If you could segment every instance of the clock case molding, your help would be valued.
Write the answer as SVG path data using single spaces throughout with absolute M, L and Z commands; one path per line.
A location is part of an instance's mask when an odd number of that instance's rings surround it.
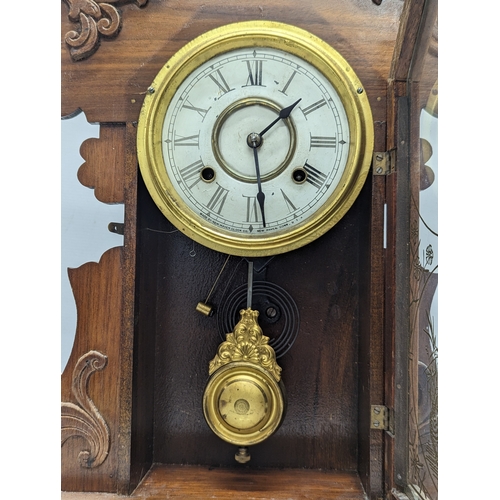
M 304 487 L 322 499 L 327 491 L 364 490 L 370 499 L 399 498 L 407 486 L 409 392 L 416 390 L 408 357 L 411 232 L 410 222 L 416 209 L 411 199 L 418 199 L 420 156 L 418 118 L 437 76 L 437 66 L 424 66 L 437 16 L 437 2 L 424 0 L 340 1 L 313 0 L 305 6 L 296 0 L 266 3 L 228 1 L 223 8 L 196 0 L 133 2 L 76 2 L 65 0 L 61 13 L 62 117 L 68 117 L 83 109 L 89 122 L 100 123 L 100 135 L 81 144 L 83 162 L 77 176 L 82 184 L 94 189 L 98 201 L 125 204 L 124 245 L 106 251 L 99 260 L 68 271 L 79 314 L 73 351 L 62 375 L 62 491 L 133 494 L 188 483 L 192 491 L 211 480 L 207 467 L 217 467 L 220 495 L 264 482 L 268 492 L 283 489 L 291 482 L 296 493 Z M 296 345 L 282 359 L 289 401 L 295 401 L 273 443 L 262 443 L 247 466 L 238 468 L 230 445 L 219 440 L 189 409 L 204 387 L 207 364 L 220 340 L 213 323 L 189 306 L 182 308 L 175 297 L 203 299 L 227 257 L 195 244 L 180 235 L 168 236 L 172 228 L 151 201 L 140 177 L 136 154 L 136 124 L 146 90 L 162 66 L 178 49 L 200 34 L 224 24 L 253 19 L 267 19 L 295 25 L 317 35 L 338 50 L 358 74 L 369 96 L 375 126 L 375 152 L 390 153 L 391 165 L 371 171 L 362 192 L 350 211 L 332 230 L 311 245 L 276 258 L 263 270 L 263 279 L 280 283 L 293 294 L 301 310 L 301 328 Z M 384 405 L 393 417 L 387 431 L 371 427 L 372 406 Z M 75 56 L 75 45 L 66 40 L 88 38 L 86 49 Z M 310 299 L 310 289 L 322 290 L 317 303 Z M 196 367 L 181 377 L 187 362 Z M 318 475 L 318 469 L 331 470 L 331 476 Z M 386 244 L 384 249 L 384 210 L 386 214 Z M 187 454 L 174 455 L 180 446 Z M 176 378 L 176 388 L 167 381 Z

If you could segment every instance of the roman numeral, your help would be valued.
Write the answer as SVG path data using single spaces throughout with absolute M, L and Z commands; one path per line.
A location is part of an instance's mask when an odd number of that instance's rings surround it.
M 188 188 L 192 189 L 201 179 L 200 173 L 204 165 L 201 160 L 199 160 L 179 170 L 180 175 L 186 184 L 188 184 Z M 188 183 L 193 182 L 190 184 Z
M 229 190 L 226 189 L 217 184 L 217 188 L 214 194 L 208 203 L 207 206 L 208 209 L 220 215 L 228 194 Z
M 289 212 L 292 212 L 296 210 L 296 208 L 288 197 L 282 189 L 280 189 L 284 200 Z
M 192 110 L 198 113 L 203 119 L 208 111 L 208 110 L 191 105 L 193 104 L 188 100 L 186 100 L 186 103 L 188 104 L 184 104 L 182 107 L 186 109 Z
M 248 75 L 246 83 L 247 84 L 243 86 L 262 86 L 262 76 L 263 60 L 258 60 L 256 61 L 246 61 Z
M 311 165 L 306 162 L 304 166 L 304 169 L 307 173 L 306 181 L 314 186 L 319 190 L 325 181 L 326 181 L 327 177 L 326 175 Z
M 252 197 L 248 197 L 243 195 L 243 197 L 247 199 L 247 209 L 246 222 L 258 222 L 258 213 L 259 213 L 257 200 L 256 196 Z
M 335 136 L 312 136 L 311 134 L 310 139 L 310 149 L 314 147 L 331 148 L 336 148 L 336 146 L 337 140 Z
M 197 135 L 187 136 L 186 137 L 182 136 L 177 136 L 177 134 L 176 133 L 176 138 L 174 140 L 174 146 L 194 146 L 198 147 L 199 145 L 199 132 Z
M 279 91 L 287 96 L 286 92 L 290 84 L 297 73 L 298 72 L 294 70 L 291 76 L 286 83 L 282 90 Z
M 320 99 L 320 100 L 316 102 L 305 108 L 301 108 L 304 115 L 305 116 L 313 112 L 327 104 L 328 103 L 324 100 L 326 99 Z
M 227 83 L 225 79 L 220 70 L 221 69 L 219 69 L 214 72 L 208 75 L 208 76 L 219 88 L 224 94 L 232 90 Z

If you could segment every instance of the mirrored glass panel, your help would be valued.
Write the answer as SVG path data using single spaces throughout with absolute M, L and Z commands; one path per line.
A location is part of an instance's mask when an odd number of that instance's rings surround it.
M 420 119 L 420 148 L 419 163 L 418 189 L 415 185 L 411 193 L 418 193 L 412 203 L 411 247 L 413 251 L 411 257 L 410 320 L 410 344 L 409 357 L 410 379 L 409 424 L 409 492 L 414 499 L 423 500 L 437 500 L 438 496 L 438 184 L 438 91 L 437 68 L 437 21 L 424 62 L 424 69 L 420 89 L 421 110 Z

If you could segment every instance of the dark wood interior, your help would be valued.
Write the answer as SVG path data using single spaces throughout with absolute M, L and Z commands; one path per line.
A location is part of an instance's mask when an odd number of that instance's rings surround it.
M 275 284 L 288 291 L 298 305 L 300 316 L 300 331 L 292 348 L 279 359 L 288 398 L 287 414 L 282 426 L 273 437 L 252 448 L 252 465 L 259 467 L 282 467 L 335 469 L 349 471 L 357 470 L 358 454 L 358 380 L 360 293 L 368 284 L 360 272 L 360 261 L 370 248 L 360 243 L 366 240 L 367 219 L 370 215 L 371 190 L 367 189 L 342 221 L 324 237 L 302 249 L 272 258 L 261 273 L 255 273 L 255 279 Z M 235 466 L 233 447 L 223 442 L 211 432 L 203 417 L 201 402 L 208 375 L 208 365 L 221 341 L 217 325 L 217 312 L 210 318 L 195 312 L 196 303 L 205 298 L 226 259 L 224 255 L 196 244 L 172 227 L 159 212 L 144 187 L 139 187 L 137 272 L 140 277 L 136 311 L 136 337 L 149 353 L 137 355 L 138 370 L 145 375 L 144 381 L 137 379 L 137 386 L 146 388 L 147 396 L 137 395 L 153 415 L 153 449 L 147 452 L 155 463 L 198 464 L 213 466 Z M 231 257 L 225 269 L 224 279 L 214 291 L 212 302 L 224 302 L 226 294 L 247 280 L 247 262 L 238 257 Z M 272 335 L 271 329 L 266 329 L 265 313 L 261 310 L 260 323 L 266 335 Z M 194 247 L 196 256 L 189 256 Z

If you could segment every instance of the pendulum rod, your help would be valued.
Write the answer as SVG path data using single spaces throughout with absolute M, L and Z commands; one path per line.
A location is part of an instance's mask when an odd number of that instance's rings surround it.
M 253 261 L 248 261 L 248 271 L 247 292 L 247 309 L 251 309 L 252 305 L 253 283 Z

